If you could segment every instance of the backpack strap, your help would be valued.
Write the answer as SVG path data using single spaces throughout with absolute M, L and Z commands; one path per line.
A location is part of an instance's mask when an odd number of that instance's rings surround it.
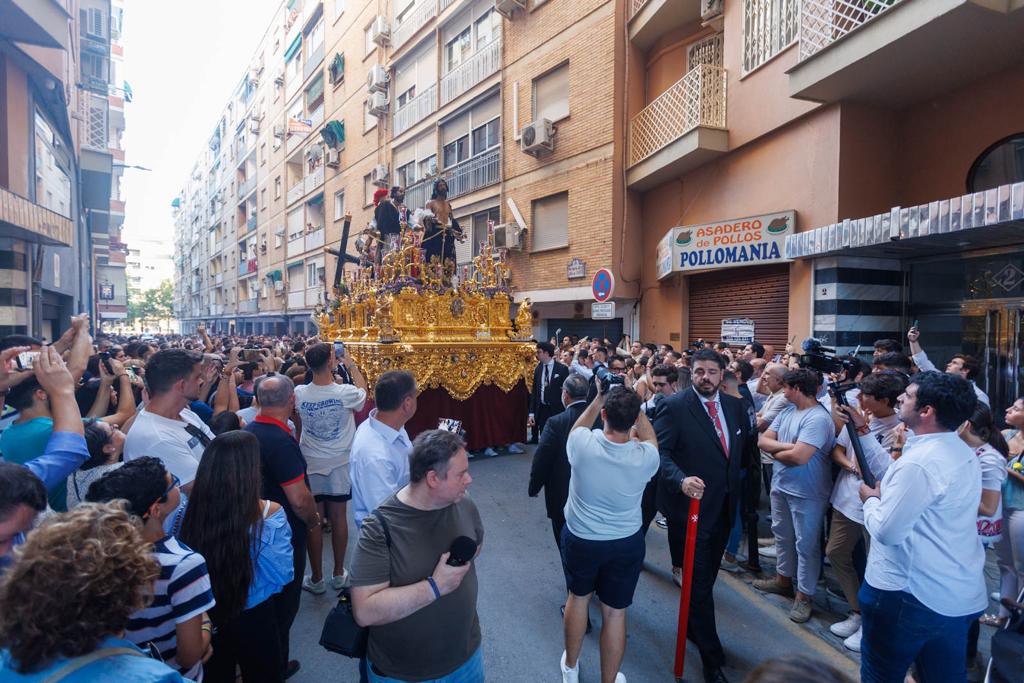
M 63 665 L 44 679 L 41 683 L 56 683 L 65 679 L 76 671 L 97 661 L 123 655 L 145 657 L 144 654 L 133 648 L 121 647 L 110 647 L 96 650 L 90 653 L 69 660 Z

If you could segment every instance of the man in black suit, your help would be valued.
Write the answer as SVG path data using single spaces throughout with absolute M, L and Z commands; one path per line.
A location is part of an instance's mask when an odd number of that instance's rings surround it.
M 553 359 L 555 350 L 551 342 L 537 342 L 536 356 L 539 364 L 535 368 L 529 408 L 528 426 L 534 429 L 530 443 L 537 443 L 539 435 L 543 432 L 546 421 L 552 416 L 561 413 L 563 409 L 560 399 L 562 384 L 569 374 L 569 369 L 563 364 Z
M 540 438 L 539 444 L 534 454 L 530 476 L 528 494 L 535 498 L 543 487 L 547 514 L 551 521 L 556 546 L 560 546 L 561 533 L 565 523 L 564 510 L 567 498 L 571 471 L 566 452 L 566 444 L 570 431 L 586 407 L 588 383 L 581 375 L 572 374 L 562 384 L 560 401 L 565 407 L 564 411 L 548 420 Z
M 701 349 L 691 358 L 693 388 L 667 397 L 659 403 L 654 424 L 658 439 L 662 464 L 657 498 L 658 508 L 667 519 L 674 580 L 680 585 L 689 498 L 701 499 L 687 636 L 700 650 L 705 681 L 712 683 L 727 683 L 722 670 L 726 658 L 716 629 L 712 590 L 733 522 L 738 500 L 742 495 L 740 476 L 744 462 L 752 456 L 756 443 L 743 401 L 719 391 L 726 360 L 712 349 Z

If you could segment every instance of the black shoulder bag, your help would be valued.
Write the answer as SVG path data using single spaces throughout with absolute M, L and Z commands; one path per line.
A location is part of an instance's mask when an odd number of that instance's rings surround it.
M 350 589 L 346 587 L 339 592 L 337 605 L 331 609 L 324 623 L 319 644 L 327 650 L 353 658 L 361 658 L 365 656 L 369 631 L 368 627 L 361 626 L 355 621 Z M 384 517 L 377 509 L 371 512 L 381 524 L 389 554 L 391 546 L 391 537 L 388 525 Z

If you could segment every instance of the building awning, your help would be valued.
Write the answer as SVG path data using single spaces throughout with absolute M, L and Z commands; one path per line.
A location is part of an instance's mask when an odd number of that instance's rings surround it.
M 274 282 L 281 281 L 283 276 L 281 270 L 277 269 L 269 272 L 264 277 L 269 280 Z
M 302 34 L 299 31 L 292 42 L 285 51 L 284 56 L 284 60 L 286 63 L 292 59 L 297 53 L 301 45 Z
M 322 192 L 307 200 L 307 204 L 312 206 L 322 204 L 324 200 L 324 193 Z
M 862 218 L 851 219 L 788 236 L 785 245 L 785 258 L 813 258 L 828 255 L 848 255 L 894 257 L 914 255 L 925 244 L 930 251 L 935 248 L 962 251 L 965 247 L 982 248 L 990 242 L 996 245 L 1023 241 L 1021 229 L 1024 225 L 1024 183 L 1014 183 L 983 191 L 909 207 L 894 207 L 887 212 Z
M 289 269 L 295 267 L 300 267 L 304 265 L 304 262 L 301 258 L 290 263 L 286 263 L 286 268 Z

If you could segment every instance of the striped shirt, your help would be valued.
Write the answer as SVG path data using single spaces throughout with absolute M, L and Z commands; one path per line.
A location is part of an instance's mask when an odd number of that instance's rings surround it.
M 198 681 L 202 681 L 202 664 L 200 660 L 190 669 L 182 669 L 175 661 L 176 649 L 176 625 L 187 621 L 212 608 L 215 604 L 206 564 L 204 558 L 173 537 L 167 536 L 154 544 L 154 554 L 161 566 L 161 572 L 155 583 L 153 599 L 149 606 L 132 614 L 126 628 L 126 639 L 140 646 L 152 643 L 168 665 L 176 669 L 185 677 Z

